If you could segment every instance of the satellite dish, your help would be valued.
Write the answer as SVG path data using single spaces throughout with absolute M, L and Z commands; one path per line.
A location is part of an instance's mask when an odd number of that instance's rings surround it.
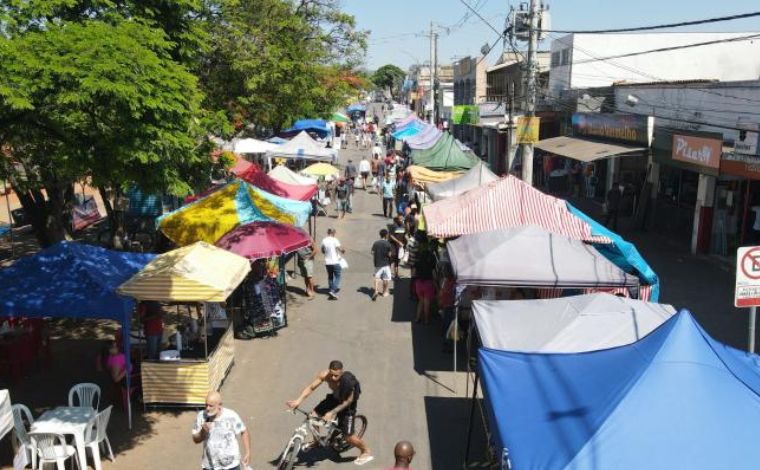
M 481 47 L 480 51 L 483 56 L 488 55 L 491 49 L 489 44 L 487 43 Z

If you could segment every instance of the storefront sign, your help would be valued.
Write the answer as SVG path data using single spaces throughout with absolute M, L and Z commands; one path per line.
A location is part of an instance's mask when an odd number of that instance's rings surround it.
M 575 113 L 572 117 L 573 134 L 577 137 L 586 137 L 606 140 L 640 144 L 648 147 L 652 144 L 653 128 L 653 117 L 637 115 L 613 114 Z
M 672 158 L 675 160 L 716 169 L 720 167 L 720 159 L 722 151 L 722 140 L 685 135 L 673 134 L 672 139 Z
M 755 180 L 760 180 L 760 157 L 740 154 L 733 152 L 728 152 L 723 154 L 720 166 L 720 174 L 737 176 Z
M 480 112 L 478 105 L 458 105 L 452 107 L 452 120 L 453 124 L 476 124 L 479 122 Z
M 527 144 L 539 142 L 540 118 L 538 117 L 531 117 L 521 116 L 517 118 L 516 129 L 517 144 Z
M 745 130 L 740 130 L 737 138 L 734 143 L 734 150 L 736 153 L 748 155 L 757 155 L 758 147 L 758 134 L 759 133 Z

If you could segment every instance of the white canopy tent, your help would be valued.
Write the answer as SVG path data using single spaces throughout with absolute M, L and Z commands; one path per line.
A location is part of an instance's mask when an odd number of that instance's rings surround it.
M 301 175 L 292 171 L 284 165 L 279 165 L 268 172 L 268 176 L 278 181 L 289 184 L 298 185 L 311 185 L 316 184 L 316 180 L 307 176 Z
M 272 143 L 251 138 L 245 138 L 236 141 L 233 148 L 234 152 L 240 154 L 258 154 L 276 150 L 280 146 Z
M 429 184 L 425 187 L 428 193 L 434 201 L 454 197 L 491 182 L 500 178 L 490 170 L 484 163 L 479 163 L 460 177 L 442 182 Z
M 311 138 L 305 131 L 302 131 L 291 140 L 265 153 L 269 159 L 271 168 L 271 158 L 278 157 L 292 159 L 301 159 L 315 161 L 320 161 L 332 163 L 337 159 L 337 154 L 334 149 L 328 148 Z
M 672 305 L 652 303 L 620 297 L 604 293 L 592 294 L 544 300 L 475 300 L 472 307 L 479 335 L 484 348 L 531 353 L 578 353 L 613 348 L 634 343 L 650 333 L 676 313 Z
M 553 233 L 534 225 L 529 225 L 511 229 L 468 234 L 448 243 L 448 252 L 459 285 L 544 288 L 637 287 L 639 282 L 637 277 L 626 273 L 602 255 L 592 246 L 577 240 Z

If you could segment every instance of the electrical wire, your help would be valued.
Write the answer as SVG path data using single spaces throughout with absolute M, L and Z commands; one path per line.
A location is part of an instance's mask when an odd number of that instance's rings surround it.
M 595 34 L 616 33 L 642 31 L 673 28 L 728 21 L 748 18 L 760 16 L 760 12 L 745 13 L 721 17 L 709 18 L 705 19 L 658 25 L 637 27 L 597 30 L 541 30 L 541 32 L 547 32 L 569 34 Z

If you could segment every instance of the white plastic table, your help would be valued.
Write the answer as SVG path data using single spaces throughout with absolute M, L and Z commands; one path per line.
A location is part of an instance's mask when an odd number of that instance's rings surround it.
M 96 417 L 96 413 L 91 407 L 71 407 L 66 406 L 55 408 L 44 413 L 35 421 L 31 428 L 31 432 L 51 433 L 67 435 L 73 435 L 80 465 L 80 468 L 86 468 L 85 433 L 88 426 Z

